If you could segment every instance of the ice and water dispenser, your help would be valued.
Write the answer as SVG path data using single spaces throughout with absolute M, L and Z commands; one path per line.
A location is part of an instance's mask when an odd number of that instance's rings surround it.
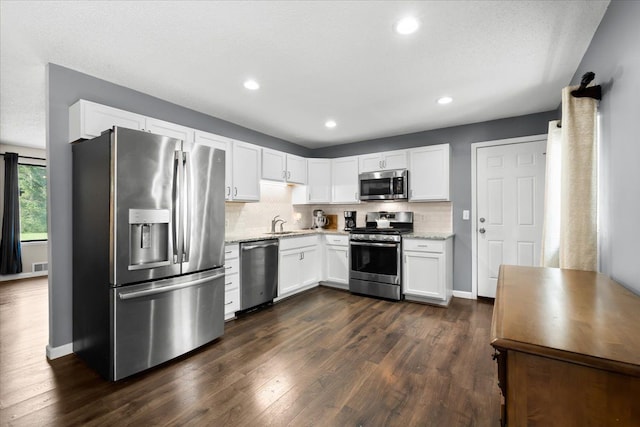
M 129 252 L 130 256 L 129 263 L 129 270 L 136 270 L 156 267 L 170 264 L 169 238 L 170 214 L 170 210 L 166 209 L 130 209 L 129 212 Z

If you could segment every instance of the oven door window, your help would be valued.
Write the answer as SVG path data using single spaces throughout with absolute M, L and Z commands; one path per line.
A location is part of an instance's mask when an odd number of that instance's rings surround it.
M 364 179 L 359 182 L 362 196 L 382 196 L 389 195 L 391 191 L 391 179 Z
M 350 248 L 351 250 L 351 270 L 363 273 L 379 274 L 393 276 L 398 275 L 398 249 L 396 245 L 392 244 L 378 244 L 374 243 L 370 245 L 352 244 Z

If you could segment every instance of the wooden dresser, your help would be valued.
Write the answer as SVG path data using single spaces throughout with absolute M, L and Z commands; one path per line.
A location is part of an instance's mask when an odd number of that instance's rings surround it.
M 600 273 L 571 270 L 503 265 L 500 270 L 492 323 L 492 346 L 496 349 L 499 383 L 505 402 L 502 409 L 502 424 L 510 427 L 525 426 L 559 426 L 563 427 L 610 426 L 640 426 L 640 297 Z

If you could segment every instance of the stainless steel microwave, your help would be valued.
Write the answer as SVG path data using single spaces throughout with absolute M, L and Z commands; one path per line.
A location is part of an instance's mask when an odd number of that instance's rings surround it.
M 399 200 L 408 198 L 408 171 L 405 169 L 399 169 L 397 170 L 389 170 L 373 172 L 368 172 L 359 174 L 359 178 L 360 200 Z

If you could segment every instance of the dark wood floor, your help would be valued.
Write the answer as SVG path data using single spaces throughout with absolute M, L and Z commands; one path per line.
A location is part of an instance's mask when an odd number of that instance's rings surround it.
M 498 426 L 500 401 L 495 364 L 492 360 L 489 339 L 492 305 L 486 302 L 455 299 L 448 309 L 405 302 L 395 303 L 357 296 L 324 287 L 317 288 L 226 324 L 225 335 L 219 340 L 177 360 L 117 383 L 105 382 L 73 355 L 48 362 L 44 354 L 47 341 L 47 279 L 0 283 L 0 425 L 42 426 L 51 425 L 157 425 L 230 426 Z

